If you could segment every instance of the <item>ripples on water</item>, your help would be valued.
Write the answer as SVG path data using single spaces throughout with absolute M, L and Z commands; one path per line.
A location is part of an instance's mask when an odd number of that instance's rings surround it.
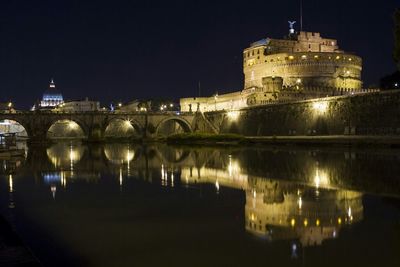
M 280 266 L 320 266 L 357 265 L 394 266 L 400 263 L 400 207 L 398 197 L 400 193 L 400 153 L 396 150 L 309 149 L 305 148 L 214 148 L 173 147 L 162 145 L 109 144 L 92 146 L 66 142 L 27 149 L 27 157 L 10 161 L 3 160 L 1 170 L 1 196 L 2 212 L 17 228 L 22 237 L 46 266 L 156 266 L 264 266 L 272 264 Z

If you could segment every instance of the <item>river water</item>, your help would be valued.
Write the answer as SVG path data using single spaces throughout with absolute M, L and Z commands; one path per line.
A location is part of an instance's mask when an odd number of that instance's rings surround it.
M 0 204 L 2 216 L 10 222 L 27 245 L 45 266 L 305 266 L 400 266 L 400 150 L 334 148 L 278 147 L 205 147 L 119 144 L 89 145 L 72 142 L 62 142 L 43 147 L 30 147 L 23 159 L 2 160 L 0 170 Z

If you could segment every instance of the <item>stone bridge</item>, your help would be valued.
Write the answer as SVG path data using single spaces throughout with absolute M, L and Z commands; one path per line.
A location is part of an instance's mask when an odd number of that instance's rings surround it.
M 198 112 L 197 113 L 189 112 L 185 113 L 173 112 L 135 112 L 129 113 L 107 112 L 64 112 L 42 111 L 19 111 L 15 112 L 4 112 L 0 113 L 0 121 L 5 120 L 10 120 L 18 122 L 26 130 L 28 137 L 31 141 L 43 141 L 47 139 L 47 134 L 51 126 L 61 121 L 69 121 L 74 122 L 79 125 L 84 134 L 84 138 L 93 141 L 105 139 L 105 132 L 108 126 L 114 122 L 128 123 L 134 128 L 136 136 L 140 138 L 150 138 L 160 136 L 160 128 L 168 122 L 175 122 L 175 124 L 180 126 L 180 131 L 189 132 L 215 132 L 210 123 L 205 118 L 203 114 Z

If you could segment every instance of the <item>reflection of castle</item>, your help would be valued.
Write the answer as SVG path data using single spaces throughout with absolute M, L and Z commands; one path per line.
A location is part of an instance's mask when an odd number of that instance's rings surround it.
M 362 193 L 352 191 L 342 190 L 317 189 L 313 187 L 300 186 L 286 182 L 281 182 L 270 180 L 257 180 L 257 186 L 251 186 L 246 191 L 245 224 L 246 230 L 256 235 L 264 237 L 271 240 L 290 239 L 299 239 L 303 246 L 316 245 L 320 245 L 323 240 L 336 237 L 340 228 L 344 224 L 348 224 L 360 221 L 363 216 Z
M 303 246 L 320 245 L 323 240 L 336 237 L 341 226 L 363 220 L 362 193 L 354 191 L 331 189 L 330 180 L 326 173 L 316 168 L 316 175 L 304 184 L 298 184 L 293 182 L 273 180 L 261 177 L 255 177 L 243 173 L 237 161 L 230 157 L 226 169 L 206 168 L 182 168 L 181 179 L 183 183 L 206 183 L 215 184 L 216 190 L 223 186 L 244 189 L 246 193 L 245 218 L 245 226 L 247 231 L 257 236 L 273 240 L 299 240 Z
M 280 101 L 287 101 L 356 93 L 361 91 L 362 83 L 361 79 L 362 61 L 360 57 L 345 52 L 339 49 L 337 40 L 322 38 L 319 33 L 311 32 L 303 32 L 295 33 L 292 28 L 287 36 L 283 39 L 273 39 L 267 38 L 253 43 L 243 51 L 244 87 L 242 91 L 208 97 L 186 98 L 181 99 L 181 111 L 193 111 L 232 110 L 254 105 L 260 105 Z

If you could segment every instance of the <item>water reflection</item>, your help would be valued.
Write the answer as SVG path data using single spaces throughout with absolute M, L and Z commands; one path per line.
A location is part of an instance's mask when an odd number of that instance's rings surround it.
M 74 189 L 64 190 L 70 184 L 76 181 L 95 185 L 106 179 L 111 184 L 118 186 L 122 192 L 129 186 L 130 180 L 142 180 L 150 185 L 159 186 L 164 190 L 191 190 L 191 188 L 209 188 L 214 196 L 223 197 L 227 189 L 243 192 L 245 202 L 240 208 L 244 229 L 250 236 L 274 242 L 285 241 L 289 243 L 292 258 L 298 257 L 299 249 L 323 245 L 326 240 L 332 240 L 340 236 L 343 229 L 360 223 L 364 220 L 363 192 L 398 195 L 400 191 L 397 184 L 388 178 L 399 172 L 399 157 L 395 154 L 370 156 L 373 154 L 337 151 L 326 152 L 317 150 L 278 150 L 270 148 L 258 149 L 175 148 L 164 145 L 156 145 L 110 144 L 91 146 L 79 143 L 55 143 L 41 152 L 36 148 L 29 151 L 37 156 L 31 156 L 20 172 L 31 172 L 34 166 L 40 165 L 38 172 L 53 200 L 61 192 L 72 195 Z M 14 192 L 13 180 L 14 176 L 9 176 L 9 194 Z M 386 163 L 372 166 L 371 162 L 382 162 L 383 157 Z M 12 195 L 10 195 L 10 206 L 14 205 Z

